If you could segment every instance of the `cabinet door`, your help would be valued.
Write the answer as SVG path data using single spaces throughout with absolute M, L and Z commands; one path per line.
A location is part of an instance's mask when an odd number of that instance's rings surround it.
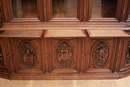
M 66 74 L 70 73 L 74 74 L 72 73 L 77 73 L 81 71 L 81 65 L 82 59 L 83 47 L 81 47 L 85 44 L 83 44 L 85 40 L 85 38 L 47 38 L 46 41 L 46 46 L 47 48 L 45 49 L 48 54 L 47 59 L 48 63 L 47 61 L 48 64 L 46 64 L 48 68 L 48 71 L 53 74 L 54 72 L 54 74 L 58 73 L 62 73 Z
M 24 73 L 32 74 L 36 74 L 40 73 L 43 74 L 44 72 L 44 71 L 41 64 L 43 64 L 44 66 L 41 56 L 41 48 L 40 39 L 34 38 L 35 39 L 31 38 L 21 38 L 23 39 L 19 38 L 14 38 L 13 40 L 14 46 L 13 44 L 14 53 L 14 57 L 15 61 L 14 64 L 16 65 L 17 69 L 17 73 L 21 73 L 26 74 Z

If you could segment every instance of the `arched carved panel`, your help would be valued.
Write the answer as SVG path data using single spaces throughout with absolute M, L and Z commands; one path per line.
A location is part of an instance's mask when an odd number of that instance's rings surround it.
M 97 68 L 101 68 L 105 66 L 108 60 L 109 54 L 109 49 L 108 44 L 104 41 L 99 41 L 95 43 L 93 47 L 91 52 L 92 62 L 93 66 Z
M 61 41 L 57 46 L 56 51 L 56 61 L 59 67 L 63 68 L 67 68 L 71 66 L 73 59 L 73 51 L 74 53 L 73 48 L 69 42 L 65 41 Z
M 27 68 L 33 68 L 36 64 L 37 60 L 37 56 L 36 49 L 34 43 L 33 43 L 30 41 L 23 41 L 20 45 L 19 47 L 21 56 L 20 59 L 20 60 L 22 64 L 23 65 Z
M 126 54 L 125 62 L 126 64 L 130 64 L 130 41 L 129 41 Z

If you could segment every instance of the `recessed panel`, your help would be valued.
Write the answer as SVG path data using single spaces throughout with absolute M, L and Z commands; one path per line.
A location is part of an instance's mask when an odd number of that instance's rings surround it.
M 73 49 L 70 43 L 66 41 L 61 41 L 58 45 L 56 49 L 56 61 L 59 67 L 62 68 L 67 68 L 72 64 L 73 58 Z
M 1 44 L 0 46 L 0 65 L 4 66 L 2 65 L 4 65 L 4 61 L 2 51 Z
M 37 16 L 37 2 L 36 4 L 37 0 L 11 0 L 13 15 L 14 18 L 36 18 Z
M 129 41 L 126 54 L 125 62 L 126 64 L 130 64 L 130 41 Z
M 23 66 L 27 68 L 33 68 L 36 64 L 37 60 L 37 56 L 36 49 L 34 43 L 30 42 L 32 41 L 26 40 L 24 42 L 23 40 L 19 47 L 20 52 L 21 56 L 20 61 Z
M 77 0 L 52 0 L 52 17 L 54 18 L 58 18 L 71 17 L 77 17 Z
M 116 10 L 117 4 L 117 0 L 92 0 L 92 18 L 111 18 L 115 17 Z
M 103 68 L 106 64 L 108 60 L 109 56 L 109 49 L 108 44 L 104 41 L 100 40 L 102 41 L 97 41 L 94 45 L 91 52 L 92 61 L 92 65 L 96 68 Z

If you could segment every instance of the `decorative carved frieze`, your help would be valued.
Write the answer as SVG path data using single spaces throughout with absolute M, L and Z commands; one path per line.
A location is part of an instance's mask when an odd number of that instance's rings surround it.
M 3 58 L 1 46 L 0 47 L 0 65 L 4 66 L 4 59 Z
M 95 43 L 92 49 L 91 55 L 92 57 L 92 62 L 93 66 L 97 68 L 101 68 L 105 66 L 107 62 L 109 55 L 109 49 L 108 44 L 104 41 L 99 41 Z
M 126 55 L 126 64 L 130 64 L 130 41 L 128 44 Z
M 28 41 L 24 41 L 20 44 L 19 48 L 21 55 L 20 62 L 21 60 L 22 65 L 23 65 L 27 68 L 32 68 L 36 65 L 37 59 L 37 55 L 35 45 L 34 46 L 33 42 L 26 40 Z
M 56 52 L 56 60 L 59 67 L 64 68 L 69 68 L 67 67 L 71 66 L 73 59 L 73 51 L 74 53 L 73 48 L 71 45 L 68 41 L 62 41 L 57 45 Z

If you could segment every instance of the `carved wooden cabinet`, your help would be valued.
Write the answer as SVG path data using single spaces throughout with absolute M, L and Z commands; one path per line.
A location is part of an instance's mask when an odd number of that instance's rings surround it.
M 98 30 L 89 30 L 85 31 L 77 30 L 57 30 L 39 31 L 41 30 L 35 31 L 25 31 L 27 32 L 21 31 L 17 32 L 14 30 L 10 31 L 4 31 L 0 36 L 1 36 L 0 40 L 0 62 L 1 76 L 5 78 L 16 79 L 114 79 L 127 76 L 129 73 L 130 68 L 129 67 L 129 53 L 130 47 L 129 49 L 130 40 L 129 35 L 125 32 L 121 30 L 117 31 L 104 31 L 104 33 L 107 32 L 105 38 L 103 35 L 105 34 L 100 34 Z M 118 35 L 117 32 L 121 34 L 121 36 Z M 24 33 L 25 36 L 21 37 Z M 110 33 L 113 32 L 115 33 Z M 99 35 L 98 37 L 96 36 Z
M 130 20 L 129 16 L 130 8 L 130 0 L 68 0 L 21 0 L 23 1 L 15 0 L 0 0 L 0 77 L 11 79 L 73 79 L 115 79 L 124 77 L 129 76 L 130 72 Z

